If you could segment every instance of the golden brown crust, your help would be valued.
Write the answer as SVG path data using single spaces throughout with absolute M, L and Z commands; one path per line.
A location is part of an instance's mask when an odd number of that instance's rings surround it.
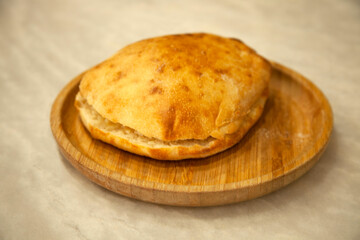
M 144 40 L 130 45 L 122 49 L 112 57 L 87 72 L 82 79 L 80 86 L 80 93 L 92 107 L 103 117 L 115 123 L 119 123 L 136 131 L 149 138 L 154 138 L 164 141 L 171 141 L 191 139 L 198 139 L 202 140 L 212 137 L 220 141 L 206 152 L 218 152 L 223 147 L 235 144 L 242 136 L 239 132 L 246 132 L 256 119 L 246 128 L 242 125 L 243 119 L 268 86 L 271 67 L 269 63 L 240 41 L 207 34 L 184 34 L 167 36 Z M 170 155 L 174 157 L 181 153 L 195 158 L 195 152 L 186 153 L 180 148 Z M 89 127 L 90 132 L 96 137 L 105 141 L 109 136 L 105 137 Z M 119 140 L 113 140 L 113 145 L 124 148 L 125 143 Z M 132 147 L 128 150 L 144 155 Z M 160 156 L 154 158 L 163 158 L 157 153 L 151 153 Z M 198 152 L 198 156 L 206 155 Z M 158 148 L 152 152 L 159 152 Z

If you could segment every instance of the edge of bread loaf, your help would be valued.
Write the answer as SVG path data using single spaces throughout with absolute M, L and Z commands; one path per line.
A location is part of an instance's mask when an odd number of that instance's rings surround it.
M 164 141 L 144 136 L 135 130 L 117 123 L 114 123 L 102 117 L 93 107 L 89 105 L 79 92 L 76 97 L 75 106 L 79 111 L 80 117 L 82 122 L 93 138 L 97 139 L 129 152 L 159 160 L 179 160 L 193 158 L 203 158 L 223 151 L 235 145 L 248 131 L 256 122 L 260 117 L 263 111 L 267 98 L 267 94 L 263 94 L 260 98 L 251 108 L 245 116 L 241 119 L 241 123 L 238 131 L 232 134 L 225 135 L 223 139 L 217 139 L 210 136 L 206 139 L 202 140 L 188 139 L 190 140 L 168 141 Z

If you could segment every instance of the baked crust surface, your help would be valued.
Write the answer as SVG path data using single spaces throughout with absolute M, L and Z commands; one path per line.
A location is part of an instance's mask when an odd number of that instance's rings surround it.
M 83 123 L 94 137 L 128 151 L 158 159 L 178 160 L 179 159 L 205 157 L 224 150 L 237 143 L 261 115 L 267 96 L 271 67 L 268 62 L 239 40 L 221 37 L 209 34 L 183 34 L 166 36 L 143 40 L 132 44 L 122 49 L 113 56 L 85 73 L 80 84 L 80 90 L 76 102 Z M 131 134 L 120 136 L 117 128 L 130 130 Z

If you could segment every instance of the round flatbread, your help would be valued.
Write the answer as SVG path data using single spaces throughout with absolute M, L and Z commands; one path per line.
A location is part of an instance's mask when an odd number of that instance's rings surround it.
M 271 65 L 253 50 L 237 39 L 225 38 L 209 34 L 184 34 L 164 36 L 140 41 L 127 46 L 108 59 L 86 72 L 81 81 L 75 105 L 79 110 L 82 121 L 93 137 L 130 152 L 162 160 L 175 160 L 205 157 L 224 150 L 236 144 L 260 117 L 266 101 L 271 70 Z

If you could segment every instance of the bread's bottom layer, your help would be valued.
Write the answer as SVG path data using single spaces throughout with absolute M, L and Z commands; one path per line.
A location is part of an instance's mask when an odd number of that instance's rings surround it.
M 222 139 L 217 139 L 210 136 L 206 139 L 202 140 L 188 139 L 190 140 L 166 141 L 147 137 L 143 135 L 135 130 L 118 123 L 114 123 L 104 118 L 78 93 L 76 97 L 75 105 L 79 111 L 82 122 L 94 138 L 99 139 L 127 151 L 161 160 L 179 160 L 187 158 L 197 158 L 209 156 L 224 150 L 236 144 L 245 134 L 261 115 L 266 101 L 265 97 L 260 99 L 253 107 L 244 118 L 238 131 L 235 133 L 227 135 Z
M 194 139 L 173 141 L 164 141 L 154 138 L 150 138 L 145 136 L 133 129 L 125 126 L 119 123 L 114 123 L 104 118 L 91 106 L 87 102 L 79 93 L 76 97 L 77 107 L 81 113 L 81 118 L 93 126 L 105 132 L 111 132 L 112 134 L 121 138 L 127 139 L 133 143 L 136 144 L 149 147 L 158 148 L 180 146 L 184 146 L 189 147 L 194 145 L 198 145 L 205 146 L 217 139 L 210 137 L 204 140 L 198 140 Z

